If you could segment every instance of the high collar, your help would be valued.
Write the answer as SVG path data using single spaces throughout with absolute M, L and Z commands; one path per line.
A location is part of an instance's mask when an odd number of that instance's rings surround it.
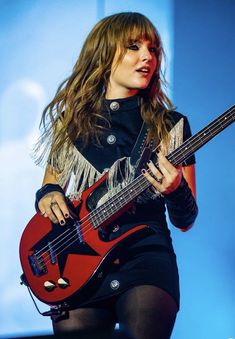
M 137 95 L 131 97 L 116 99 L 104 99 L 103 103 L 104 103 L 103 107 L 104 111 L 109 113 L 114 112 L 121 112 L 136 109 L 140 106 L 140 97 Z

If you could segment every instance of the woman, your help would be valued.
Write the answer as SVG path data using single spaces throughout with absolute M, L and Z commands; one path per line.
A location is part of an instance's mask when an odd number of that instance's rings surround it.
M 36 208 L 54 223 L 65 225 L 72 213 L 64 194 L 79 198 L 83 190 L 95 183 L 109 169 L 108 186 L 108 198 L 102 197 L 101 203 L 130 183 L 137 174 L 145 177 L 150 187 L 137 197 L 129 210 L 120 216 L 116 221 L 120 230 L 142 224 L 148 225 L 153 232 L 147 236 L 136 238 L 108 267 L 108 271 L 101 283 L 82 303 L 78 304 L 75 297 L 70 306 L 70 310 L 61 316 L 53 317 L 53 326 L 55 333 L 77 331 L 81 333 L 94 333 L 94 339 L 100 332 L 110 338 L 114 325 L 118 322 L 123 333 L 121 337 L 136 338 L 170 338 L 179 306 L 179 288 L 177 264 L 165 215 L 166 207 L 173 225 L 185 231 L 191 227 L 197 215 L 197 206 L 195 200 L 195 175 L 194 166 L 195 160 L 193 156 L 177 166 L 173 166 L 165 157 L 169 152 L 190 136 L 190 129 L 186 117 L 174 111 L 171 102 L 163 91 L 164 80 L 160 71 L 163 51 L 160 37 L 155 27 L 146 17 L 138 13 L 125 12 L 109 16 L 97 23 L 87 38 L 71 75 L 59 88 L 54 98 L 44 111 L 42 119 L 44 130 L 37 152 L 39 164 L 47 157 L 47 165 L 42 187 L 36 194 Z M 156 149 L 150 157 L 147 151 L 147 164 L 141 160 L 139 156 L 143 150 L 143 144 Z M 143 135 L 144 127 L 147 132 Z M 43 152 L 39 152 L 42 146 Z

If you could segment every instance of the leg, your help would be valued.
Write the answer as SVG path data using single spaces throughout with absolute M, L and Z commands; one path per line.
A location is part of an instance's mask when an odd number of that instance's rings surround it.
M 107 339 L 111 338 L 115 325 L 115 320 L 112 311 L 107 308 L 89 307 L 85 308 L 80 308 L 68 311 L 65 315 L 52 317 L 53 329 L 55 334 L 66 333 L 71 335 L 75 332 L 79 334 L 79 338 L 83 339 L 93 339 L 103 338 Z
M 124 331 L 133 339 L 169 339 L 173 329 L 178 308 L 172 297 L 165 291 L 153 285 L 140 285 L 132 288 L 120 296 L 116 305 L 118 320 L 120 324 L 120 328 Z

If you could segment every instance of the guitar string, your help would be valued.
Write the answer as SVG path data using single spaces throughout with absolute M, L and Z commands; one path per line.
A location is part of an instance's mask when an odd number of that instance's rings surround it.
M 90 222 L 89 225 L 84 225 L 86 224 L 81 225 L 81 230 L 83 230 L 83 235 L 85 235 L 85 233 L 91 229 L 93 229 L 93 227 L 92 227 L 89 229 L 85 230 L 85 227 L 90 225 Z M 93 214 L 98 213 L 97 209 L 93 211 L 90 213 L 90 217 L 92 215 L 92 212 L 94 212 Z M 71 235 L 74 231 L 76 231 L 76 235 L 75 233 L 74 237 L 75 235 L 77 239 L 77 231 L 78 230 L 72 230 L 71 233 Z M 69 239 L 68 238 L 66 242 L 62 242 L 64 243 L 61 245 L 67 244 L 65 243 L 73 238 L 73 237 Z M 81 222 L 88 217 L 88 215 L 84 217 L 80 222 Z M 145 179 L 145 181 L 147 180 L 143 175 L 142 178 L 139 179 Z M 56 245 L 58 245 L 60 241 L 65 239 L 64 238 L 62 239 L 58 242 L 57 243 Z M 59 246 L 56 250 L 57 252 L 59 248 L 60 249 L 61 246 Z M 68 246 L 64 248 L 62 249 L 65 250 Z M 58 239 L 58 238 L 56 239 L 55 237 L 54 241 Z M 67 236 L 70 235 L 70 234 L 67 234 Z M 112 198 L 116 198 L 114 197 L 116 196 L 112 197 Z M 39 250 L 41 251 L 44 249 Z M 62 252 L 57 253 L 59 254 Z M 132 184 L 134 182 L 133 180 Z M 73 240 L 72 244 L 74 242 Z M 51 241 L 50 245 L 52 243 Z M 149 186 L 151 185 L 150 183 Z M 113 201 L 112 204 L 114 203 Z M 75 241 L 77 240 L 76 238 Z M 46 245 L 45 248 L 47 247 Z M 37 254 L 39 253 L 38 251 Z M 100 207 L 102 207 L 101 205 Z M 124 189 L 123 190 L 124 192 Z M 69 245 L 70 247 L 70 244 Z
M 181 146 L 184 146 L 191 143 L 191 140 L 195 138 L 195 140 L 201 137 L 205 132 L 206 131 L 211 132 L 215 127 L 215 131 L 213 131 L 213 133 L 215 132 L 217 127 L 218 127 L 218 130 L 216 131 L 220 131 L 220 125 L 224 123 L 225 126 L 222 126 L 222 129 L 225 128 L 231 124 L 235 118 L 234 112 L 235 114 L 235 105 L 231 107 L 226 111 L 220 115 L 220 116 L 210 123 L 205 127 L 195 134 L 193 135 L 184 142 L 180 147 L 173 151 L 170 155 L 173 153 L 177 153 L 177 151 L 181 152 Z M 199 140 L 199 146 L 200 144 L 200 138 Z M 216 135 L 215 133 L 214 136 Z M 225 120 L 225 124 L 224 122 Z
M 57 243 L 52 246 L 53 247 L 53 251 L 58 255 L 75 242 L 78 238 L 78 232 L 76 228 L 74 228 L 70 233 L 66 234 L 66 236 L 58 241 Z M 96 213 L 92 213 L 95 212 L 97 213 L 95 214 L 99 214 L 97 210 L 97 209 L 92 211 L 89 215 L 87 215 L 82 219 L 78 222 L 82 223 L 81 226 L 82 235 L 85 236 L 86 233 L 93 229 L 94 231 L 94 229 L 91 225 L 89 220 L 88 220 L 91 215 Z M 48 245 L 45 245 L 42 249 L 35 254 L 39 263 L 45 262 L 45 264 L 49 262 L 50 260 L 50 256 L 47 252 L 48 252 Z M 43 259 L 39 259 L 41 258 L 37 256 L 39 255 L 41 256 L 45 253 L 47 256 Z M 73 241 L 69 243 L 66 247 L 63 247 L 65 245 L 72 239 L 74 239 Z M 63 248 L 61 252 L 57 252 L 62 246 Z M 142 175 L 141 176 L 146 180 L 144 181 L 148 182 L 146 178 Z M 72 236 L 66 240 L 64 239 L 68 237 L 68 236 Z M 136 178 L 136 179 L 140 179 L 140 176 Z M 62 244 L 59 245 L 60 242 L 63 241 Z M 41 252 L 45 250 L 45 252 L 41 254 Z M 111 204 L 108 201 L 107 205 Z M 60 237 L 58 237 L 53 240 L 56 240 Z M 50 242 L 50 247 L 52 243 L 53 242 Z M 115 196 L 111 197 L 115 199 Z M 73 228 L 74 226 L 76 227 L 74 222 Z M 54 247 L 58 245 L 60 246 L 56 247 Z M 125 190 L 123 189 L 122 193 Z M 94 215 L 91 217 L 94 218 Z M 149 186 L 151 185 L 149 182 Z M 101 204 L 100 209 L 102 206 Z M 150 169 L 149 172 L 150 174 Z M 85 223 L 88 222 L 87 224 Z
M 75 241 L 74 239 L 71 244 L 70 242 L 69 245 L 63 248 L 62 251 L 63 251 L 74 242 L 77 240 L 77 229 L 74 229 L 69 233 L 62 239 L 52 246 L 57 246 L 62 240 L 63 242 L 64 243 L 55 249 L 52 250 L 56 252 L 63 246 L 66 245 L 67 242 L 71 240 L 75 237 Z M 83 222 L 81 225 L 81 231 L 83 231 L 83 235 L 85 235 L 89 230 L 94 229 L 93 227 L 89 227 L 90 223 L 88 219 L 88 225 L 85 224 L 86 220 L 85 219 L 89 217 L 90 217 L 94 218 L 95 214 L 99 213 L 98 209 L 102 209 L 102 205 L 98 208 L 93 211 L 88 215 L 87 215 L 82 219 L 80 220 L 81 224 Z M 142 175 L 138 176 L 132 183 L 134 187 L 135 185 L 134 181 L 138 179 L 138 185 L 142 183 L 143 179 L 146 181 L 148 180 Z M 50 245 L 59 238 L 64 235 L 65 232 L 53 240 L 50 244 Z M 45 249 L 47 248 L 47 245 L 39 251 L 34 255 L 37 255 Z M 111 202 L 111 204 L 114 204 L 116 198 L 115 195 L 110 199 L 114 199 L 115 200 Z M 72 237 L 68 239 L 64 242 L 64 239 L 72 234 Z M 125 187 L 122 192 L 124 193 L 125 189 L 126 189 L 130 187 Z M 107 203 L 107 205 L 106 209 L 110 208 L 108 206 L 110 203 Z M 49 262 L 48 261 L 46 262 L 47 258 L 45 258 L 45 264 Z M 216 125 L 218 125 L 218 121 L 215 121 Z M 58 255 L 62 252 L 59 252 L 55 254 Z M 178 155 L 181 156 L 181 150 Z M 49 259 L 50 262 L 50 255 L 48 255 Z M 176 154 L 175 159 L 176 161 L 177 156 Z M 210 133 L 212 132 L 216 132 L 211 130 Z M 131 200 L 127 202 L 126 203 L 126 204 L 130 202 Z M 209 140 L 211 136 L 209 134 Z M 73 236 L 72 233 L 75 232 Z M 200 145 L 201 141 L 198 144 Z M 233 112 L 229 112 L 227 113 L 231 113 Z M 188 141 L 190 138 L 186 140 Z M 169 159 L 171 155 L 172 154 L 170 154 Z M 149 182 L 149 186 L 151 185 Z M 228 122 L 228 118 L 227 121 L 225 122 Z M 40 261 L 39 257 L 38 260 Z M 197 143 L 198 142 L 194 143 L 197 144 Z

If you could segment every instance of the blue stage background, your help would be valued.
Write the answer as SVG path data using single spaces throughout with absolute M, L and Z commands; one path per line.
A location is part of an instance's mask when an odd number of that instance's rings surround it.
M 1 275 L 0 282 L 1 299 L 0 306 L 0 337 L 52 333 L 49 319 L 41 317 L 36 311 L 26 289 L 20 285 L 21 270 L 18 255 L 19 239 L 26 224 L 34 213 L 33 201 L 35 192 L 41 184 L 44 169 L 36 167 L 30 157 L 30 150 L 38 135 L 38 126 L 42 109 L 54 94 L 59 83 L 70 74 L 86 35 L 97 21 L 107 15 L 121 11 L 138 11 L 148 16 L 158 28 L 162 37 L 168 59 L 167 66 L 167 77 L 171 85 L 169 92 L 178 110 L 188 116 L 194 133 L 203 127 L 234 103 L 235 53 L 234 26 L 235 2 L 231 0 L 174 0 L 117 1 L 105 0 L 90 0 L 85 3 L 72 0 L 54 0 L 49 2 L 45 0 L 15 0 L 7 1 L 1 0 L 0 5 L 0 41 L 1 51 L 0 58 L 1 70 L 0 93 L 0 200 L 1 231 L 0 244 Z M 174 339 L 199 339 L 203 338 L 224 339 L 235 338 L 235 280 L 234 263 L 235 255 L 234 242 L 235 236 L 234 205 L 235 127 L 231 126 L 223 132 L 197 153 L 197 192 L 200 214 L 193 228 L 185 234 L 171 227 L 173 240 L 177 254 L 181 280 L 181 307 L 172 337 Z M 45 305 L 38 303 L 41 309 L 46 310 Z

